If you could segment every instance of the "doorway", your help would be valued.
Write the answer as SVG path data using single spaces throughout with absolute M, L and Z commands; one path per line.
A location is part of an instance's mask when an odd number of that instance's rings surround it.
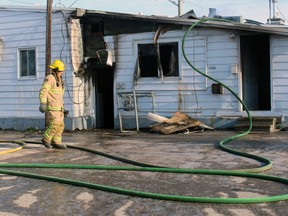
M 114 72 L 113 67 L 107 66 L 103 66 L 103 68 L 97 68 L 95 76 L 95 96 L 96 118 L 96 128 L 109 129 L 115 128 L 114 127 L 114 107 L 113 86 L 113 82 Z
M 271 110 L 271 97 L 270 58 L 270 44 L 269 35 L 250 35 L 246 36 L 240 36 L 241 55 L 242 77 L 242 86 L 243 100 L 249 110 Z

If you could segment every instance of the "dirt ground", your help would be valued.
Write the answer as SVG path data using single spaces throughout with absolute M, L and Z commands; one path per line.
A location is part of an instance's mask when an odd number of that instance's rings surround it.
M 51 216 L 79 216 L 110 215 L 114 216 L 139 215 L 167 216 L 171 215 L 216 216 L 288 216 L 288 201 L 253 204 L 217 204 L 168 201 L 136 197 L 58 183 L 3 174 L 0 174 L 0 216 L 32 215 Z M 261 165 L 256 161 L 227 153 L 217 148 L 218 141 L 236 133 L 232 131 L 208 131 L 197 133 L 163 135 L 146 131 L 121 133 L 117 131 L 99 130 L 84 131 L 64 132 L 63 143 L 73 146 L 80 146 L 134 160 L 159 166 L 188 168 L 195 169 L 220 169 L 229 170 L 251 168 Z M 135 190 L 178 195 L 185 195 L 203 197 L 261 197 L 288 194 L 288 189 L 287 185 L 264 180 L 241 177 L 180 174 L 145 172 L 111 171 L 101 170 L 30 168 L 4 168 L 7 169 L 28 172 L 90 182 Z M 0 163 L 18 163 L 87 164 L 133 166 L 115 160 L 70 148 L 63 150 L 49 150 L 38 144 L 28 144 L 26 148 L 12 153 L 0 155 Z M 288 132 L 278 132 L 276 133 L 254 133 L 233 141 L 227 145 L 236 149 L 265 157 L 273 161 L 273 167 L 264 173 L 288 179 Z M 24 140 L 41 141 L 42 132 L 25 132 L 0 130 L 0 140 Z M 16 147 L 16 145 L 8 142 L 0 143 L 0 152 Z

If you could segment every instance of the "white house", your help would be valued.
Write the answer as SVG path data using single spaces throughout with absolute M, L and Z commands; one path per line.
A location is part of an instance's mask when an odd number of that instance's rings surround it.
M 113 82 L 114 110 L 114 126 L 128 128 L 146 127 L 151 123 L 147 118 L 147 113 L 150 112 L 169 117 L 179 110 L 216 128 L 222 128 L 234 126 L 238 118 L 247 116 L 242 106 L 233 95 L 214 82 L 202 76 L 191 68 L 185 60 L 181 49 L 185 31 L 198 20 L 186 18 L 175 18 L 122 14 L 94 11 L 85 11 L 83 18 L 87 27 L 101 31 L 104 39 L 112 51 L 114 63 L 113 72 L 95 69 L 93 73 L 99 78 L 110 73 L 115 74 L 109 78 Z M 251 112 L 252 116 L 281 118 L 283 124 L 287 121 L 288 101 L 286 86 L 287 81 L 288 59 L 288 28 L 283 25 L 267 25 L 256 23 L 245 23 L 240 16 L 238 23 L 224 22 L 213 20 L 197 25 L 187 36 L 185 46 L 187 57 L 196 68 L 220 81 L 228 86 L 243 100 Z M 95 99 L 100 98 L 96 106 L 103 103 L 102 93 L 98 93 L 96 84 Z M 97 55 L 88 56 L 91 60 L 97 61 Z M 159 58 L 155 47 L 155 41 L 158 45 Z M 83 49 L 90 50 L 89 42 Z M 96 107 L 96 121 L 99 114 Z M 157 63 L 161 62 L 161 66 Z
M 202 76 L 191 68 L 185 60 L 181 49 L 185 31 L 198 20 L 193 17 L 172 18 L 113 13 L 89 10 L 54 8 L 53 13 L 52 59 L 60 58 L 67 64 L 67 70 L 64 77 L 66 82 L 65 107 L 71 112 L 66 122 L 66 129 L 73 129 L 112 127 L 116 129 L 123 128 L 138 128 L 147 127 L 151 122 L 146 118 L 149 112 L 169 117 L 179 110 L 216 128 L 232 127 L 236 119 L 246 115 L 240 103 L 228 92 L 214 82 Z M 195 67 L 225 84 L 235 91 L 252 112 L 252 116 L 280 117 L 284 123 L 288 120 L 288 92 L 286 87 L 288 79 L 288 28 L 282 24 L 277 26 L 253 24 L 241 22 L 237 23 L 223 22 L 211 20 L 196 26 L 187 36 L 185 44 L 186 55 Z M 0 66 L 1 79 L 0 94 L 0 128 L 24 129 L 28 127 L 44 127 L 44 117 L 38 110 L 38 93 L 44 78 L 45 62 L 45 9 L 29 8 L 0 8 L 1 61 Z M 35 71 L 26 75 L 23 67 L 33 67 L 25 62 L 26 55 L 35 60 Z
M 46 8 L 30 7 L 1 7 L 0 10 L 0 101 L 0 128 L 5 129 L 9 129 L 24 130 L 28 128 L 44 128 L 44 116 L 38 111 L 39 103 L 39 94 L 45 75 L 46 19 Z M 86 116 L 92 116 L 94 115 L 92 106 L 87 105 L 88 100 L 85 100 L 85 86 L 83 78 L 77 78 L 73 73 L 78 68 L 83 56 L 81 27 L 78 19 L 74 19 L 75 9 L 58 8 L 54 8 L 52 16 L 52 51 L 51 60 L 60 59 L 66 64 L 66 70 L 64 75 L 66 93 L 65 94 L 65 108 L 70 111 L 70 117 L 66 120 L 66 129 L 87 128 L 90 123 Z

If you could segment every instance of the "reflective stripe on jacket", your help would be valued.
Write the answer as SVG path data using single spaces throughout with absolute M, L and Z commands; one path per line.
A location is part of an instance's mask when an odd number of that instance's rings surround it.
M 50 74 L 46 76 L 43 84 L 39 94 L 40 102 L 40 104 L 46 104 L 46 107 L 47 111 L 64 111 L 64 100 L 63 102 L 64 89 L 62 86 L 62 82 L 61 84 L 60 82 L 58 87 L 57 84 L 55 77 L 51 74 Z

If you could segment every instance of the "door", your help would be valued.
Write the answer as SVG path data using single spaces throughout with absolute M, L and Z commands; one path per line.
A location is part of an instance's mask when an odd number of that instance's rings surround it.
M 114 78 L 113 71 L 114 71 L 112 67 L 108 67 L 98 68 L 95 71 L 95 96 L 96 118 L 96 128 L 104 128 L 109 129 L 114 128 L 114 112 L 113 85 L 113 76 Z
M 271 93 L 270 70 L 270 46 L 269 35 L 251 35 L 247 36 L 240 36 L 241 55 L 242 75 L 242 82 L 243 100 L 249 110 L 271 110 Z

